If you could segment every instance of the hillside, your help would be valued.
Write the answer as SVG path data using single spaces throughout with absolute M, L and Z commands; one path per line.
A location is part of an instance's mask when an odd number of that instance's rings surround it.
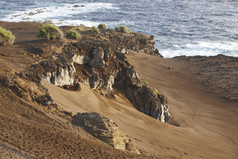
M 40 23 L 9 23 L 1 22 L 0 25 L 12 31 L 17 36 L 14 46 L 0 46 L 0 86 L 1 90 L 0 97 L 0 122 L 1 126 L 0 143 L 0 151 L 2 158 L 129 158 L 237 158 L 238 138 L 236 134 L 238 122 L 237 117 L 238 107 L 236 87 L 237 75 L 237 58 L 231 58 L 220 56 L 213 58 L 198 57 L 190 58 L 182 57 L 171 59 L 158 58 L 158 52 L 154 50 L 154 37 L 137 33 L 125 34 L 103 29 L 99 35 L 91 34 L 90 28 L 82 27 L 82 37 L 79 41 L 65 39 L 61 40 L 45 41 L 35 37 Z M 214 63 L 224 62 L 218 72 Z M 223 79 L 223 72 L 231 82 L 230 86 Z M 65 31 L 73 27 L 61 27 Z M 202 62 L 210 59 L 209 65 Z M 153 93 L 154 88 L 158 90 L 158 94 Z M 226 73 L 228 67 L 232 73 Z M 143 85 L 144 81 L 148 81 L 148 85 Z M 223 88 L 216 86 L 222 84 Z

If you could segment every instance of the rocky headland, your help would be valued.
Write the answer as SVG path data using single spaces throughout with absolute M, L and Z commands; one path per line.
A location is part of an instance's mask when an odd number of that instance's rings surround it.
M 54 158 L 168 158 L 172 157 L 185 158 L 221 158 L 225 156 L 236 158 L 237 138 L 231 133 L 238 129 L 236 125 L 237 101 L 237 58 L 228 57 L 221 55 L 214 57 L 179 57 L 172 59 L 164 59 L 154 47 L 154 37 L 138 33 L 122 33 L 111 30 L 100 30 L 100 34 L 93 34 L 90 28 L 81 26 L 81 38 L 77 40 L 64 39 L 47 41 L 38 39 L 35 36 L 41 23 L 11 23 L 1 22 L 0 25 L 12 31 L 16 37 L 16 42 L 11 46 L 0 46 L 0 86 L 1 90 L 0 117 L 1 121 L 0 152 L 7 158 L 43 158 L 47 157 Z M 64 32 L 75 27 L 61 27 Z M 227 116 L 234 117 L 233 121 L 229 123 Z M 228 122 L 226 131 L 221 127 Z M 212 154 L 211 150 L 218 150 L 218 154 Z M 203 144 L 205 148 L 193 149 Z M 212 145 L 212 141 L 217 141 L 217 146 Z M 222 144 L 226 144 L 227 148 L 222 149 Z M 224 124 L 217 124 L 221 119 Z M 219 113 L 224 112 L 224 116 Z

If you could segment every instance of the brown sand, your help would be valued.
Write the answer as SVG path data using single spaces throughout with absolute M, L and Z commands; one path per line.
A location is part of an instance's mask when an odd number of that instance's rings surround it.
M 150 86 L 157 89 L 168 97 L 172 119 L 172 123 L 176 125 L 180 125 L 179 128 L 189 130 L 195 134 L 190 139 L 188 134 L 184 133 L 185 137 L 180 141 L 183 142 L 192 141 L 192 143 L 185 149 L 190 151 L 195 150 L 201 154 L 210 154 L 206 158 L 220 158 L 223 154 L 225 158 L 238 158 L 238 115 L 238 102 L 233 100 L 225 100 L 218 95 L 209 91 L 210 87 L 219 86 L 221 79 L 223 79 L 223 75 L 218 76 L 219 72 L 210 70 L 209 66 L 204 67 L 204 65 L 197 65 L 196 61 L 188 63 L 185 59 L 181 58 L 173 59 L 163 59 L 152 57 L 147 55 L 131 54 L 127 56 L 129 60 L 135 67 L 142 79 L 148 81 Z M 213 82 L 212 86 L 204 85 L 207 87 L 204 87 L 203 82 L 192 76 L 195 70 L 205 70 L 209 70 L 209 75 L 212 79 L 215 75 L 217 78 L 218 83 Z M 237 80 L 237 76 L 232 76 L 233 74 L 229 77 L 233 82 Z M 222 62 L 214 58 L 210 58 L 206 60 L 214 59 L 212 63 L 217 63 Z M 233 86 L 231 87 L 223 88 L 228 90 L 237 89 Z M 230 69 L 234 72 L 237 74 L 238 69 Z M 206 78 L 206 75 L 201 75 L 200 78 Z M 228 61 L 224 64 L 230 65 Z M 200 141 L 196 141 L 197 138 Z
M 115 99 L 109 99 L 94 92 L 81 83 L 81 91 L 68 91 L 43 81 L 44 86 L 48 88 L 51 95 L 55 102 L 62 108 L 67 111 L 74 112 L 97 112 L 115 121 L 119 127 L 145 155 L 153 154 L 147 157 L 156 156 L 162 158 L 234 158 L 238 158 L 238 102 L 229 98 L 222 98 L 220 94 L 213 91 L 206 91 L 217 84 L 207 85 L 204 90 L 204 82 L 193 75 L 196 74 L 196 70 L 204 69 L 202 65 L 196 66 L 196 61 L 187 62 L 188 60 L 184 58 L 172 59 L 164 59 L 146 55 L 131 53 L 127 55 L 131 64 L 134 65 L 138 73 L 142 80 L 148 81 L 150 87 L 157 89 L 168 97 L 171 115 L 171 125 L 162 123 L 144 114 L 139 112 L 128 102 L 123 95 L 118 94 Z M 1 89 L 0 100 L 0 122 L 1 126 L 0 143 L 0 153 L 4 154 L 6 158 L 10 158 L 9 153 L 15 158 L 47 157 L 52 158 L 140 158 L 138 156 L 124 152 L 115 150 L 103 143 L 88 135 L 81 128 L 75 133 L 70 127 L 70 123 L 64 123 L 55 115 L 49 115 L 45 112 L 25 103 L 20 99 L 7 90 Z M 14 46 L 0 48 L 1 73 L 4 73 L 21 70 L 29 64 L 36 63 L 38 59 L 31 53 L 40 45 L 48 45 L 41 41 L 36 42 L 34 36 L 37 30 L 37 24 L 27 23 L 22 23 L 15 25 L 8 23 L 0 23 L 2 25 L 7 28 L 11 28 L 18 38 Z M 235 93 L 229 93 L 225 96 L 235 97 Z M 230 77 L 231 82 L 236 79 Z M 234 89 L 227 86 L 228 87 L 223 89 Z M 147 156 L 141 156 L 142 159 Z M 213 74 L 212 70 L 209 74 Z M 207 76 L 200 76 L 204 78 Z
M 182 70 L 188 67 L 181 60 L 171 59 L 161 59 L 146 55 L 132 53 L 128 55 L 129 60 L 135 67 L 142 79 L 148 81 L 150 86 L 158 89 L 161 93 L 166 94 L 169 100 L 170 110 L 172 117 L 171 123 L 180 127 L 164 124 L 141 113 L 134 109 L 132 105 L 126 102 L 123 97 L 117 96 L 116 100 L 108 99 L 98 94 L 93 92 L 87 87 L 81 84 L 81 92 L 67 91 L 52 85 L 44 81 L 44 86 L 48 88 L 55 102 L 61 107 L 70 112 L 90 112 L 95 111 L 114 120 L 118 124 L 120 129 L 130 137 L 134 137 L 134 141 L 138 147 L 149 153 L 162 157 L 195 158 L 236 158 L 238 145 L 237 126 L 238 122 L 237 111 L 238 111 L 237 102 L 226 101 L 219 98 L 215 95 L 204 91 L 200 86 L 192 81 L 189 72 Z M 167 66 L 171 67 L 169 70 Z

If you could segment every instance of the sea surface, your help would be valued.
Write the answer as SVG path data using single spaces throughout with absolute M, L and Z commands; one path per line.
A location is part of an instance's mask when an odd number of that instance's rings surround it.
M 156 46 L 164 57 L 173 57 L 183 55 L 188 55 L 192 56 L 199 55 L 211 56 L 219 54 L 223 54 L 231 56 L 238 56 L 238 0 L 96 0 L 11 0 L 0 0 L 0 21 L 8 21 L 12 22 L 27 21 L 51 20 L 57 25 L 78 25 L 83 24 L 87 26 L 96 26 L 100 23 L 104 23 L 110 28 L 115 28 L 116 26 L 125 25 L 133 32 L 139 32 L 154 36 L 156 41 Z M 74 5 L 83 5 L 83 7 L 74 7 Z

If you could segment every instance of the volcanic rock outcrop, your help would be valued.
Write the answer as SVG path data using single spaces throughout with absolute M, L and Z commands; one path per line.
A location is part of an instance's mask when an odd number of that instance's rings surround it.
M 76 42 L 68 41 L 61 42 L 50 49 L 51 56 L 47 55 L 47 60 L 31 66 L 25 71 L 20 74 L 20 76 L 29 78 L 39 84 L 41 79 L 45 79 L 51 83 L 60 86 L 75 85 L 79 82 L 83 83 L 92 89 L 106 96 L 113 97 L 114 90 L 124 93 L 133 105 L 140 111 L 152 117 L 160 120 L 160 121 L 168 123 L 170 118 L 170 115 L 168 111 L 168 106 L 164 96 L 156 94 L 148 87 L 142 85 L 139 77 L 134 68 L 126 59 L 125 53 L 129 51 L 134 51 L 147 54 L 154 54 L 154 37 L 136 33 L 128 34 L 118 33 L 109 30 L 101 33 L 101 35 L 92 38 L 90 37 Z M 44 52 L 43 54 L 40 56 L 44 56 Z
M 115 122 L 108 118 L 104 117 L 97 113 L 78 113 L 77 115 L 73 116 L 73 124 L 83 127 L 85 130 L 93 136 L 112 146 L 116 149 L 124 150 L 139 154 L 139 152 L 133 145 L 130 139 L 127 138 L 126 135 L 121 132 Z

